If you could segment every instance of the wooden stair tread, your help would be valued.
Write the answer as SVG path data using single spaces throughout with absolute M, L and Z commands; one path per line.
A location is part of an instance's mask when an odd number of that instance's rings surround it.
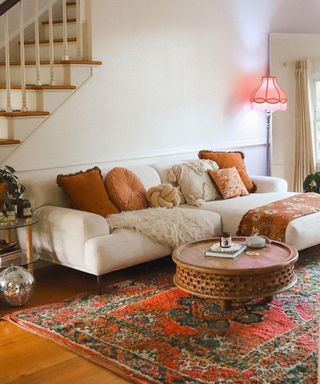
M 20 111 L 17 111 L 13 112 L 0 112 L 0 117 L 23 117 L 42 116 L 46 116 L 50 114 L 50 112 L 44 111 L 30 111 L 24 112 Z
M 76 86 L 72 85 L 35 85 L 29 84 L 31 85 L 26 85 L 26 89 L 29 90 L 73 90 L 77 88 Z M 22 86 L 18 85 L 11 85 L 11 89 L 14 90 L 20 90 Z M 5 90 L 6 88 L 6 86 L 4 85 L 0 85 L 0 90 Z
M 21 141 L 20 140 L 10 139 L 0 139 L 0 145 L 16 145 L 21 143 Z
M 92 60 L 56 60 L 55 59 L 54 64 L 60 65 L 63 64 L 82 65 L 102 65 L 102 61 Z M 26 61 L 25 64 L 26 65 L 34 66 L 37 63 L 34 61 Z M 39 63 L 42 65 L 49 65 L 51 61 L 47 60 L 43 60 Z M 21 66 L 21 62 L 13 62 L 9 64 L 11 65 L 9 66 Z M 5 62 L 0 62 L 0 66 L 5 66 Z
M 35 40 L 27 40 L 23 43 L 26 45 L 35 45 Z M 72 37 L 67 39 L 68 43 L 76 42 L 77 41 L 76 37 Z M 53 43 L 63 43 L 63 39 L 61 38 L 57 39 L 55 39 L 54 38 Z M 51 42 L 48 40 L 41 40 L 40 39 L 39 44 L 48 44 Z M 20 45 L 20 42 L 19 43 Z
M 67 19 L 67 23 L 74 23 L 76 22 L 76 18 L 70 18 L 72 19 Z M 63 20 L 55 20 L 54 19 L 53 24 L 63 24 Z M 43 25 L 47 25 L 49 24 L 49 20 L 45 20 L 47 21 L 43 21 L 42 24 Z

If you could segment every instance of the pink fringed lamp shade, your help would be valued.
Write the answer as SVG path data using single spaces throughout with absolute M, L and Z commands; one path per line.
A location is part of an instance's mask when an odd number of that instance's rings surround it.
M 287 109 L 287 97 L 285 92 L 281 88 L 278 84 L 275 76 L 263 76 L 260 84 L 256 90 L 252 93 L 250 101 L 252 105 L 255 109 L 262 110 L 269 112 L 273 112 L 279 110 L 283 111 Z

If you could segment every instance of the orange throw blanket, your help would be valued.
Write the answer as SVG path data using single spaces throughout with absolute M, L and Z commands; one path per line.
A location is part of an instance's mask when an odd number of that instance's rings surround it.
M 306 193 L 302 194 L 298 194 L 289 198 L 277 201 L 249 211 L 243 216 L 238 230 L 237 235 L 242 236 L 249 236 L 256 233 L 262 235 L 264 235 L 273 240 L 284 241 L 287 226 L 290 221 L 300 217 L 318 212 L 320 212 L 320 194 L 312 193 Z

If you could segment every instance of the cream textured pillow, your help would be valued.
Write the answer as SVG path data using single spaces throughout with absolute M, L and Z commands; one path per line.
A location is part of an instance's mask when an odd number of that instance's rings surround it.
M 249 194 L 242 180 L 238 171 L 234 166 L 230 168 L 226 168 L 217 170 L 209 170 L 208 172 L 210 176 L 213 180 L 217 186 L 223 198 L 224 199 L 228 199 L 234 197 L 240 196 L 244 196 Z
M 178 184 L 185 199 L 188 204 L 196 206 L 200 206 L 203 201 L 208 201 L 220 199 L 221 197 L 217 189 L 211 180 L 208 174 L 208 170 L 218 170 L 218 166 L 214 161 L 208 160 L 193 160 L 195 161 L 186 162 L 175 165 L 168 171 L 167 177 L 170 182 Z

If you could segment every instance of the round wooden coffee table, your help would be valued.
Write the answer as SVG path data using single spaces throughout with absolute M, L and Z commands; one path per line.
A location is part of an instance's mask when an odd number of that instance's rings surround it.
M 233 259 L 205 256 L 205 252 L 214 243 L 219 242 L 218 237 L 189 243 L 176 248 L 171 256 L 176 264 L 176 272 L 173 279 L 176 286 L 187 292 L 199 296 L 221 300 L 222 309 L 229 309 L 232 300 L 246 301 L 251 299 L 260 297 L 267 301 L 272 300 L 274 295 L 290 288 L 295 284 L 297 279 L 294 270 L 294 264 L 298 258 L 298 253 L 296 249 L 284 243 L 273 241 L 263 249 L 250 249 Z M 232 242 L 245 243 L 245 237 L 234 237 Z M 258 255 L 247 255 L 247 251 L 258 253 Z

